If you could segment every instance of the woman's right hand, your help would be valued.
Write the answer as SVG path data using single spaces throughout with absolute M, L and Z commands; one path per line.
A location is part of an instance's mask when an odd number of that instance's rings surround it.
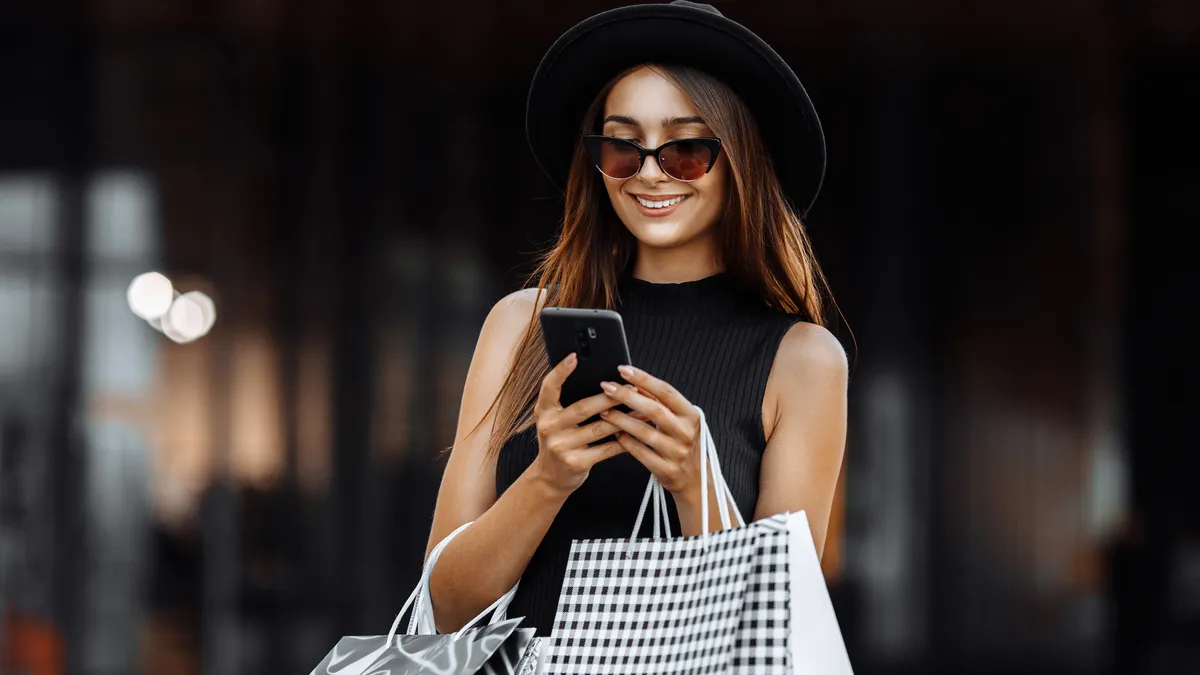
M 539 447 L 539 452 L 532 467 L 555 488 L 568 495 L 584 483 L 593 465 L 625 451 L 615 440 L 592 446 L 588 445 L 618 432 L 618 427 L 601 419 L 581 426 L 581 423 L 603 411 L 618 405 L 618 401 L 603 393 L 582 399 L 565 408 L 560 405 L 561 387 L 577 364 L 577 355 L 572 353 L 552 369 L 543 379 L 534 411 Z

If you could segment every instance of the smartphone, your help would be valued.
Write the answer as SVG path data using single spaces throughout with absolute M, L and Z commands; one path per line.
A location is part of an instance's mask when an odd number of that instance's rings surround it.
M 601 382 L 608 381 L 620 384 L 625 382 L 617 369 L 619 365 L 632 365 L 621 315 L 611 310 L 547 307 L 540 312 L 540 323 L 550 365 L 555 366 L 573 352 L 577 353 L 578 363 L 562 386 L 560 404 L 565 407 L 582 399 L 602 392 Z M 622 404 L 616 409 L 628 412 L 628 408 Z

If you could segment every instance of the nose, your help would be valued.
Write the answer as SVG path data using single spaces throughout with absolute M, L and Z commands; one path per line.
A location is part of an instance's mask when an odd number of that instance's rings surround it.
M 662 170 L 655 155 L 648 155 L 642 165 L 638 177 L 644 181 L 650 183 L 655 183 L 670 179 Z

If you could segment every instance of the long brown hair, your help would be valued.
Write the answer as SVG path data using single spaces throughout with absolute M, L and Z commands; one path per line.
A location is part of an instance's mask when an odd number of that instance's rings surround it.
M 724 267 L 735 281 L 757 292 L 767 305 L 825 326 L 824 301 L 829 295 L 828 285 L 819 268 L 801 220 L 786 200 L 751 112 L 728 86 L 706 73 L 689 67 L 646 64 L 688 95 L 704 121 L 722 141 L 722 148 L 729 165 L 728 201 L 720 224 L 720 252 Z M 536 306 L 614 308 L 617 298 L 618 280 L 636 253 L 636 241 L 616 216 L 599 173 L 593 170 L 580 143 L 572 158 L 565 194 L 565 212 L 558 241 L 543 253 L 527 284 L 542 291 L 516 352 L 515 361 L 493 403 L 478 424 L 496 408 L 496 418 L 487 452 L 494 457 L 508 439 L 530 427 L 534 423 L 533 408 L 541 382 L 550 367 L 541 339 Z M 599 92 L 585 115 L 580 134 L 598 133 L 606 98 L 619 79 L 643 66 L 635 66 L 617 75 Z

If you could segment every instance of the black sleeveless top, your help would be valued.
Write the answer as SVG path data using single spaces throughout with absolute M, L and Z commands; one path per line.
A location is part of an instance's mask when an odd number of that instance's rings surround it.
M 620 300 L 616 309 L 622 316 L 633 365 L 671 384 L 704 411 L 720 456 L 722 470 L 744 517 L 751 519 L 757 502 L 761 458 L 766 443 L 761 414 L 765 388 L 778 346 L 788 329 L 803 317 L 772 310 L 756 297 L 738 287 L 727 272 L 680 284 L 646 282 L 627 275 L 620 281 Z M 537 635 L 550 635 L 572 539 L 629 538 L 650 473 L 627 452 L 595 465 L 584 484 L 566 500 L 524 573 L 507 616 L 525 618 L 523 625 L 537 628 Z M 497 495 L 503 493 L 531 463 L 539 451 L 535 429 L 530 429 L 509 440 L 501 450 L 496 469 Z M 674 534 L 679 532 L 678 516 L 673 499 L 667 499 Z M 647 519 L 642 536 L 650 536 Z

